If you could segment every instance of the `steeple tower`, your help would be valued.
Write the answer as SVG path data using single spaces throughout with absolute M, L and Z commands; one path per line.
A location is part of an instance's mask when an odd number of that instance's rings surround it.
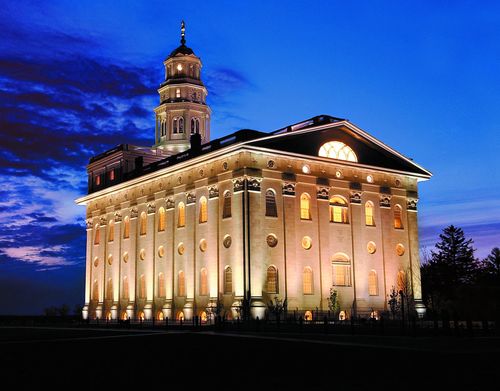
M 165 81 L 159 86 L 160 104 L 154 110 L 156 115 L 155 138 L 155 146 L 174 154 L 190 149 L 190 138 L 191 134 L 199 133 L 203 144 L 210 140 L 210 119 L 211 111 L 206 103 L 207 91 L 200 77 L 202 64 L 200 59 L 194 53 L 192 49 L 186 46 L 185 29 L 185 24 L 182 20 L 181 27 L 181 45 L 171 52 L 164 62 L 165 70 Z

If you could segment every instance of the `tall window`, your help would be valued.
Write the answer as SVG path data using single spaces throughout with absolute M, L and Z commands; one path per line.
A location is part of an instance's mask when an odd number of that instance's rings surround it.
M 181 96 L 181 92 L 180 88 L 177 88 L 176 91 L 176 98 L 180 98 Z
M 267 292 L 270 293 L 278 293 L 278 272 L 276 268 L 277 267 L 271 266 L 267 268 Z
M 125 240 L 126 239 L 130 237 L 130 220 L 129 216 L 125 216 L 124 221 L 124 232 L 123 236 Z
M 100 229 L 99 224 L 96 224 L 94 228 L 95 233 L 94 240 L 94 244 L 97 245 L 100 243 Z
M 406 276 L 404 271 L 399 271 L 397 277 L 397 288 L 398 292 L 401 291 L 406 292 Z
M 200 272 L 200 295 L 208 295 L 208 287 L 207 272 L 206 268 L 202 268 Z
M 98 282 L 96 278 L 93 283 L 92 290 L 92 300 L 98 301 L 99 299 L 99 291 Z
M 114 221 L 112 220 L 110 220 L 108 224 L 108 242 L 113 242 L 114 238 Z
M 197 117 L 195 120 L 195 132 L 198 133 L 200 132 L 200 121 Z
M 179 271 L 178 276 L 178 296 L 186 296 L 185 279 L 185 275 L 183 271 Z
M 140 277 L 139 282 L 139 298 L 144 299 L 146 298 L 146 285 L 145 276 L 143 273 Z
M 303 271 L 303 294 L 313 294 L 313 273 L 311 268 L 309 267 L 305 267 Z
M 230 191 L 226 191 L 224 192 L 223 207 L 223 214 L 222 218 L 227 218 L 231 217 L 231 193 Z
M 184 121 L 183 117 L 180 117 L 179 120 L 179 133 L 184 133 Z
M 146 234 L 147 220 L 147 216 L 145 212 L 142 212 L 140 216 L 140 235 L 144 235 Z
M 396 205 L 394 208 L 394 228 L 398 229 L 402 229 L 403 228 L 402 219 L 402 209 L 400 205 Z
M 224 275 L 224 293 L 227 294 L 231 294 L 233 290 L 232 283 L 232 270 L 229 266 L 225 268 Z
M 106 291 L 106 299 L 109 300 L 113 300 L 113 283 L 112 278 L 110 278 L 107 280 Z
M 208 217 L 207 204 L 207 200 L 205 196 L 203 196 L 200 198 L 199 205 L 199 223 L 203 223 L 207 222 Z
M 191 126 L 190 133 L 193 134 L 195 133 L 195 120 L 193 117 L 191 120 Z
M 368 284 L 369 294 L 370 296 L 374 296 L 378 295 L 378 285 L 377 274 L 375 270 L 371 270 L 368 277 Z
M 165 281 L 164 274 L 160 272 L 158 275 L 158 297 L 162 297 L 161 298 L 165 297 Z
M 127 276 L 125 276 L 123 277 L 122 288 L 122 299 L 127 300 L 129 300 L 129 284 Z
M 335 197 L 330 198 L 329 202 L 330 222 L 342 223 L 347 224 L 348 222 L 348 206 L 346 201 L 342 198 L 338 196 L 333 196 Z
M 178 227 L 184 227 L 185 225 L 185 206 L 183 202 L 179 202 L 178 207 Z
M 268 189 L 265 194 L 266 208 L 266 210 L 265 215 L 269 217 L 277 217 L 277 216 L 276 196 L 274 191 L 270 189 Z
M 365 224 L 368 226 L 373 226 L 375 225 L 373 213 L 373 209 L 374 207 L 372 202 L 371 201 L 367 201 L 365 205 Z
M 178 119 L 176 116 L 173 120 L 173 133 L 178 133 Z
M 165 229 L 165 209 L 162 207 L 160 207 L 159 210 L 158 230 L 159 231 L 164 231 Z
M 300 215 L 301 219 L 306 220 L 311 220 L 310 205 L 310 198 L 309 194 L 305 193 L 302 193 L 300 199 Z
M 332 259 L 332 275 L 333 285 L 338 286 L 351 286 L 351 268 L 350 261 L 345 255 L 341 254 L 336 254 Z

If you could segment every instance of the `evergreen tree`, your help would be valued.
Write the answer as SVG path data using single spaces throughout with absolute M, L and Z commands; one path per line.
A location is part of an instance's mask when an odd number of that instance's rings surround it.
M 495 247 L 487 257 L 483 260 L 481 264 L 481 268 L 484 280 L 488 283 L 494 286 L 500 286 L 500 248 Z

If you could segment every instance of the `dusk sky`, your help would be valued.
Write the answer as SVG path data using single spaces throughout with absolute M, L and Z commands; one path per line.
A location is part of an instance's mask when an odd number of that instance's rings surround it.
M 248 2 L 220 1 L 37 1 L 2 1 L 0 18 L 0 314 L 40 314 L 46 306 L 83 304 L 85 245 L 85 209 L 73 202 L 87 191 L 86 165 L 90 157 L 122 143 L 151 146 L 154 142 L 154 107 L 159 103 L 157 89 L 164 76 L 163 60 L 179 44 L 181 19 L 185 19 L 187 43 L 203 61 L 202 78 L 209 90 L 208 103 L 212 109 L 212 140 L 242 128 L 271 131 L 323 113 L 347 119 L 434 173 L 430 181 L 420 183 L 419 217 L 421 246 L 432 247 L 443 227 L 454 223 L 473 239 L 477 258 L 483 258 L 496 246 L 500 246 L 500 131 L 497 117 L 500 106 L 500 1 L 429 1 L 425 2 L 257 1 Z

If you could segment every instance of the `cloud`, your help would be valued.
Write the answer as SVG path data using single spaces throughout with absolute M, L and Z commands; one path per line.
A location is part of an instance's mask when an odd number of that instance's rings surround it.
M 38 265 L 48 266 L 52 267 L 57 266 L 63 266 L 72 265 L 75 263 L 67 260 L 62 256 L 57 255 L 67 248 L 60 246 L 55 246 L 47 248 L 31 246 L 26 246 L 22 247 L 12 247 L 0 249 L 0 252 L 10 258 L 23 262 L 34 263 Z M 48 270 L 46 268 L 39 270 Z
M 214 68 L 203 75 L 204 83 L 212 96 L 219 101 L 222 99 L 226 99 L 231 95 L 237 92 L 245 91 L 252 87 L 252 85 L 248 78 L 241 73 L 233 69 L 225 68 Z

